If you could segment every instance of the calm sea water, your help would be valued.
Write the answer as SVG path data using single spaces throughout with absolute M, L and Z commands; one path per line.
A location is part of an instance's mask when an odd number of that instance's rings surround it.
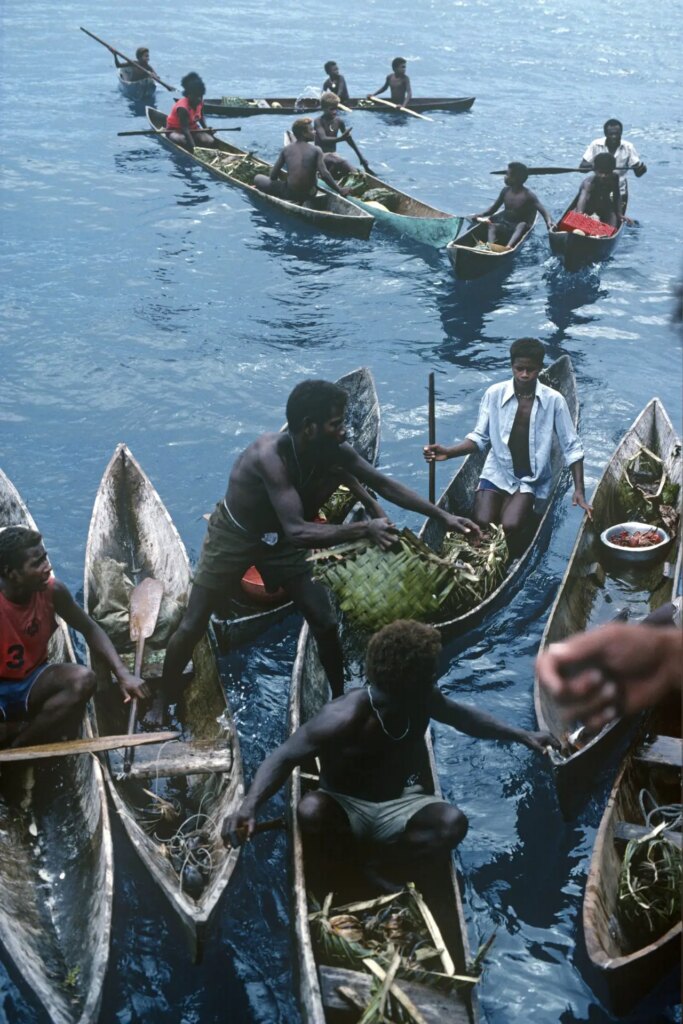
M 2 96 L 6 117 L 2 181 L 3 285 L 1 295 L 0 463 L 19 488 L 44 532 L 58 574 L 78 593 L 91 504 L 103 469 L 117 441 L 126 440 L 154 481 L 194 558 L 202 542 L 202 514 L 222 491 L 232 459 L 256 433 L 280 425 L 288 391 L 303 376 L 337 377 L 362 363 L 372 366 L 383 406 L 382 467 L 424 493 L 427 372 L 437 371 L 439 440 L 461 437 L 471 427 L 482 389 L 507 373 L 507 349 L 516 336 L 538 335 L 552 358 L 570 353 L 579 381 L 589 491 L 618 439 L 649 398 L 659 395 L 678 427 L 681 419 L 681 336 L 671 325 L 672 289 L 681 272 L 681 161 L 680 49 L 671 37 L 683 13 L 679 1 L 590 0 L 418 0 L 398 6 L 351 0 L 342 6 L 203 3 L 183 10 L 143 4 L 4 0 L 2 16 Z M 612 262 L 570 277 L 551 259 L 544 230 L 538 229 L 506 279 L 456 284 L 444 253 L 413 247 L 377 230 L 369 242 L 323 239 L 273 217 L 147 138 L 117 138 L 116 132 L 145 125 L 118 91 L 110 56 L 77 29 L 81 24 L 130 53 L 145 42 L 162 77 L 175 83 L 191 68 L 202 72 L 210 94 L 292 94 L 323 81 L 322 62 L 337 59 L 354 93 L 378 87 L 396 53 L 407 57 L 415 94 L 477 95 L 468 115 L 434 114 L 434 123 L 354 114 L 354 135 L 380 176 L 456 214 L 486 207 L 501 184 L 487 173 L 514 158 L 537 164 L 575 164 L 608 115 L 621 118 L 650 172 L 631 186 L 631 212 L 640 225 L 626 231 Z M 611 776 L 606 770 L 582 816 L 568 825 L 562 822 L 546 767 L 526 749 L 476 741 L 438 729 L 436 748 L 444 789 L 470 816 L 471 829 L 460 851 L 472 945 L 498 929 L 481 987 L 482 1014 L 490 1024 L 612 1021 L 588 985 L 586 959 L 577 936 L 587 863 Z M 297 1024 L 298 1014 L 292 989 L 285 837 L 264 836 L 246 850 L 218 917 L 213 945 L 201 967 L 188 966 L 179 929 L 117 828 L 114 938 L 101 1020 L 106 1024 L 145 1022 Z M 533 726 L 532 660 L 580 521 L 566 497 L 557 510 L 552 537 L 517 596 L 463 648 L 446 651 L 444 688 L 520 726 Z M 225 681 L 239 724 L 248 777 L 283 735 L 288 684 L 298 625 L 294 618 L 224 661 Z M 244 120 L 239 145 L 273 158 L 287 123 L 277 117 Z M 0 1019 L 22 1024 L 40 1019 L 33 1002 L 0 965 Z M 630 1019 L 630 1023 L 679 1020 L 671 978 Z M 556 217 L 569 204 L 578 177 L 538 177 L 533 185 Z M 418 518 L 398 510 L 397 523 L 419 526 Z M 168 111 L 171 94 L 160 91 L 157 104 Z M 446 485 L 450 469 L 439 468 L 438 486 Z

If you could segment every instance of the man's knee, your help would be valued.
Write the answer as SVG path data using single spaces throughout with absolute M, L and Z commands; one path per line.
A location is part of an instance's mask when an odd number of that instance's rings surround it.
M 70 674 L 70 678 L 64 682 L 64 689 L 71 698 L 74 705 L 83 704 L 92 698 L 96 690 L 97 680 L 94 671 L 84 666 L 74 666 Z
M 446 807 L 440 816 L 435 829 L 439 845 L 444 848 L 451 849 L 460 844 L 467 834 L 469 824 L 467 816 L 456 807 Z
M 297 808 L 297 818 L 302 831 L 308 834 L 318 834 L 332 831 L 336 832 L 348 830 L 348 825 L 345 820 L 345 814 L 332 798 L 323 793 L 317 792 L 308 792 L 300 801 Z

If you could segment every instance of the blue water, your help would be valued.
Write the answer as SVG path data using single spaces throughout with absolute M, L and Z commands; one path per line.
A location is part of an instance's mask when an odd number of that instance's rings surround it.
M 202 543 L 204 513 L 222 492 L 232 459 L 257 432 L 279 426 L 290 387 L 305 375 L 334 378 L 363 363 L 372 366 L 383 407 L 382 468 L 425 493 L 426 375 L 437 373 L 439 440 L 461 437 L 471 427 L 483 388 L 506 374 L 508 344 L 518 336 L 539 336 L 551 358 L 570 353 L 579 381 L 589 491 L 619 437 L 648 400 L 657 393 L 681 428 L 681 334 L 670 323 L 673 287 L 681 271 L 681 138 L 679 0 L 662 4 L 631 0 L 461 0 L 394 5 L 352 0 L 341 6 L 207 3 L 183 9 L 142 4 L 5 0 L 1 17 L 5 154 L 2 173 L 3 288 L 0 297 L 2 360 L 0 463 L 21 491 L 43 531 L 59 576 L 79 592 L 89 515 L 102 471 L 119 439 L 128 443 L 160 491 L 193 557 Z M 455 214 L 485 208 L 501 184 L 487 173 L 514 158 L 537 164 L 575 164 L 608 115 L 620 117 L 650 171 L 631 183 L 631 212 L 640 226 L 626 230 L 612 262 L 570 277 L 551 259 L 544 229 L 538 228 L 507 278 L 456 284 L 444 253 L 413 247 L 377 230 L 369 242 L 326 239 L 277 219 L 148 138 L 117 138 L 116 132 L 145 125 L 118 90 L 110 56 L 77 29 L 81 24 L 129 52 L 146 42 L 160 75 L 174 84 L 191 68 L 202 72 L 210 95 L 292 94 L 323 81 L 322 62 L 337 58 L 354 94 L 378 87 L 396 53 L 407 57 L 415 94 L 477 95 L 473 110 L 463 115 L 434 114 L 434 123 L 354 114 L 355 137 L 380 176 Z M 590 804 L 576 822 L 563 823 L 545 765 L 525 749 L 475 741 L 438 728 L 436 749 L 445 792 L 470 816 L 471 828 L 460 852 L 472 946 L 498 928 L 481 987 L 482 1016 L 491 1024 L 612 1021 L 592 991 L 578 934 L 584 877 L 611 774 L 598 778 Z M 107 1024 L 167 1021 L 297 1024 L 298 1016 L 292 989 L 285 837 L 264 836 L 246 850 L 217 918 L 213 945 L 201 967 L 189 967 L 179 929 L 117 828 L 115 932 L 101 1020 Z M 551 538 L 518 595 L 462 649 L 446 651 L 444 687 L 519 726 L 533 726 L 532 659 L 580 520 L 564 496 Z M 226 687 L 237 717 L 248 775 L 283 736 L 287 691 L 298 625 L 294 617 L 224 663 Z M 287 122 L 276 117 L 243 120 L 239 146 L 274 158 Z M 0 1019 L 22 1024 L 40 1019 L 32 999 L 0 965 Z M 570 201 L 579 176 L 538 177 L 532 185 L 557 218 Z M 630 1023 L 679 1020 L 671 980 L 629 1018 Z M 418 517 L 397 510 L 396 521 L 418 527 Z M 171 94 L 159 91 L 157 104 L 168 111 Z M 451 467 L 438 469 L 438 487 L 446 484 Z

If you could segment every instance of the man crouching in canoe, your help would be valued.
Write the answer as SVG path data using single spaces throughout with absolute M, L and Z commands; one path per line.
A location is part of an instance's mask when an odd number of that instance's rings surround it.
M 369 642 L 366 658 L 366 684 L 327 704 L 262 763 L 239 810 L 224 821 L 222 833 L 225 842 L 238 846 L 254 833 L 258 808 L 283 785 L 293 769 L 319 757 L 320 773 L 319 789 L 304 794 L 297 811 L 300 829 L 341 865 L 360 860 L 371 880 L 381 886 L 393 874 L 392 883 L 414 878 L 415 869 L 434 856 L 446 854 L 463 840 L 469 824 L 463 811 L 423 788 L 425 765 L 424 735 L 431 719 L 478 738 L 520 743 L 540 753 L 553 741 L 549 735 L 513 727 L 481 711 L 445 697 L 436 683 L 441 642 L 437 628 L 413 621 L 400 620 L 382 628 Z
M 582 508 L 591 518 L 592 510 L 585 498 L 583 472 L 583 447 L 574 427 L 566 401 L 561 394 L 537 380 L 543 367 L 544 347 L 538 339 L 524 338 L 514 342 L 510 349 L 513 379 L 490 386 L 483 396 L 475 429 L 463 441 L 451 447 L 435 444 L 424 446 L 425 461 L 441 461 L 490 448 L 474 498 L 474 519 L 481 528 L 500 522 L 505 531 L 511 556 L 518 557 L 528 544 L 528 532 L 536 499 L 543 501 L 549 497 L 552 479 L 552 440 L 557 437 L 566 465 L 570 468 L 574 483 L 573 504 Z
M 53 741 L 66 732 L 76 734 L 86 704 L 95 691 L 96 679 L 93 671 L 79 664 L 48 664 L 48 643 L 57 626 L 55 614 L 84 636 L 92 652 L 106 661 L 117 680 L 125 699 L 147 696 L 146 684 L 127 670 L 104 631 L 77 605 L 67 587 L 53 576 L 49 559 L 39 531 L 23 526 L 10 526 L 0 532 L 0 746 L 16 747 Z
M 344 423 L 348 394 L 341 386 L 322 380 L 306 380 L 296 386 L 287 400 L 287 430 L 261 435 L 238 457 L 231 472 L 226 494 L 211 516 L 185 615 L 168 645 L 162 679 L 167 693 L 173 693 L 182 682 L 182 673 L 207 625 L 211 614 L 224 599 L 239 594 L 241 577 L 252 564 L 256 566 L 270 591 L 282 586 L 309 624 L 335 697 L 344 691 L 343 657 L 327 589 L 313 579 L 306 551 L 366 538 L 386 550 L 397 540 L 397 531 L 376 505 L 369 520 L 335 525 L 312 522 L 321 505 L 340 483 L 359 482 L 400 507 L 439 519 L 447 529 L 480 536 L 479 528 L 469 520 L 454 516 L 380 473 L 347 443 Z
M 292 124 L 292 131 L 296 141 L 285 146 L 280 153 L 269 175 L 257 174 L 254 178 L 254 186 L 264 193 L 299 204 L 311 199 L 316 195 L 318 177 L 322 178 L 331 189 L 344 197 L 349 194 L 349 189 L 340 188 L 334 180 L 324 162 L 324 154 L 318 146 L 308 144 L 315 141 L 314 125 L 310 118 L 300 118 Z M 287 171 L 287 181 L 279 180 L 281 170 Z

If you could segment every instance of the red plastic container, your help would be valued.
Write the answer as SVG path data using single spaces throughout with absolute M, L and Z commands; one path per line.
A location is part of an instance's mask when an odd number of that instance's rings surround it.
M 587 235 L 597 237 L 611 237 L 617 229 L 600 221 L 581 213 L 574 211 L 569 211 L 563 217 L 558 226 L 558 230 L 571 231 L 577 229 L 582 231 Z

